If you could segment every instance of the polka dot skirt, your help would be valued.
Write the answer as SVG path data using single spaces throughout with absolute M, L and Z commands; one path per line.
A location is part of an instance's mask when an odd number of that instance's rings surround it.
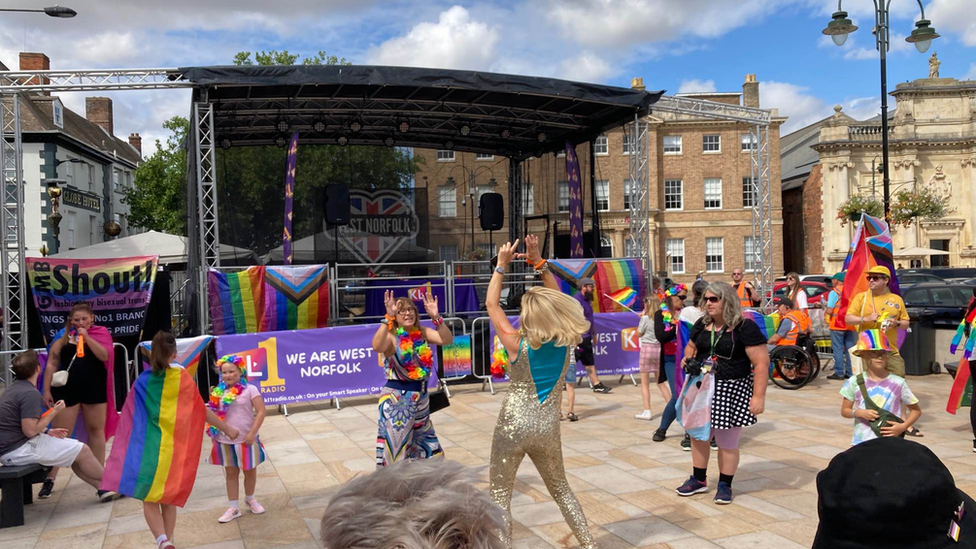
M 746 378 L 716 380 L 716 385 L 712 403 L 711 416 L 711 429 L 726 429 L 749 426 L 757 423 L 757 418 L 749 410 L 749 404 L 753 394 L 753 373 Z

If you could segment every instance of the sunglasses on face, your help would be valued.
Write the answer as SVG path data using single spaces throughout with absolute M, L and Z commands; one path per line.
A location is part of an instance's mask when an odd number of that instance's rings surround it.
M 872 275 L 873 276 L 868 276 L 866 277 L 868 281 L 882 280 L 886 280 L 886 278 L 882 276 Z
M 703 299 L 709 303 L 719 303 L 721 300 L 721 298 L 716 296 L 707 296 Z
M 678 295 L 677 297 L 682 300 L 686 300 L 687 299 L 687 295 Z
M 742 276 L 742 273 L 740 272 L 733 272 L 732 275 L 735 276 Z

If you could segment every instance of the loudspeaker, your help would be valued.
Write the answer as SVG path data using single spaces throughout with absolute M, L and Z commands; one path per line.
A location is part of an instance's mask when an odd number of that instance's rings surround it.
M 349 191 L 347 185 L 337 184 L 326 186 L 325 211 L 325 220 L 329 225 L 338 226 L 348 225 L 351 218 Z
M 504 223 L 504 213 L 503 196 L 499 193 L 485 193 L 480 197 L 479 210 L 479 218 L 482 230 L 487 231 L 493 231 L 500 230 Z

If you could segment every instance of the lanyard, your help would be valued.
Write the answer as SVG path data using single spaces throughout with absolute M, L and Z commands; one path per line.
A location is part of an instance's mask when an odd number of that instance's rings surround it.
M 711 348 L 710 353 L 713 358 L 715 357 L 727 359 L 731 357 L 719 357 L 716 348 L 716 342 L 721 340 L 729 326 L 723 326 L 723 327 L 716 340 L 716 333 L 713 329 L 710 333 L 710 338 Z M 733 347 L 734 345 L 734 339 L 733 341 Z

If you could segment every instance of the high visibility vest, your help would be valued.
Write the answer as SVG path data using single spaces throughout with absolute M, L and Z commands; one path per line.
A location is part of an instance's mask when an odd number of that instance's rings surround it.
M 837 301 L 834 307 L 835 313 L 833 314 L 829 314 L 825 312 L 825 320 L 829 328 L 833 330 L 837 330 L 838 328 L 836 324 L 837 316 L 836 310 L 840 307 L 840 298 L 842 294 L 837 288 L 834 288 L 829 291 L 837 294 Z
M 742 281 L 737 287 L 737 294 L 739 298 L 740 302 L 740 307 L 745 308 L 752 307 L 753 305 L 752 299 L 749 297 L 746 288 L 746 282 Z
M 790 332 L 779 341 L 778 345 L 796 345 L 799 335 L 809 331 L 812 325 L 808 317 L 799 310 L 793 310 L 787 314 L 785 318 L 791 320 L 792 324 Z

